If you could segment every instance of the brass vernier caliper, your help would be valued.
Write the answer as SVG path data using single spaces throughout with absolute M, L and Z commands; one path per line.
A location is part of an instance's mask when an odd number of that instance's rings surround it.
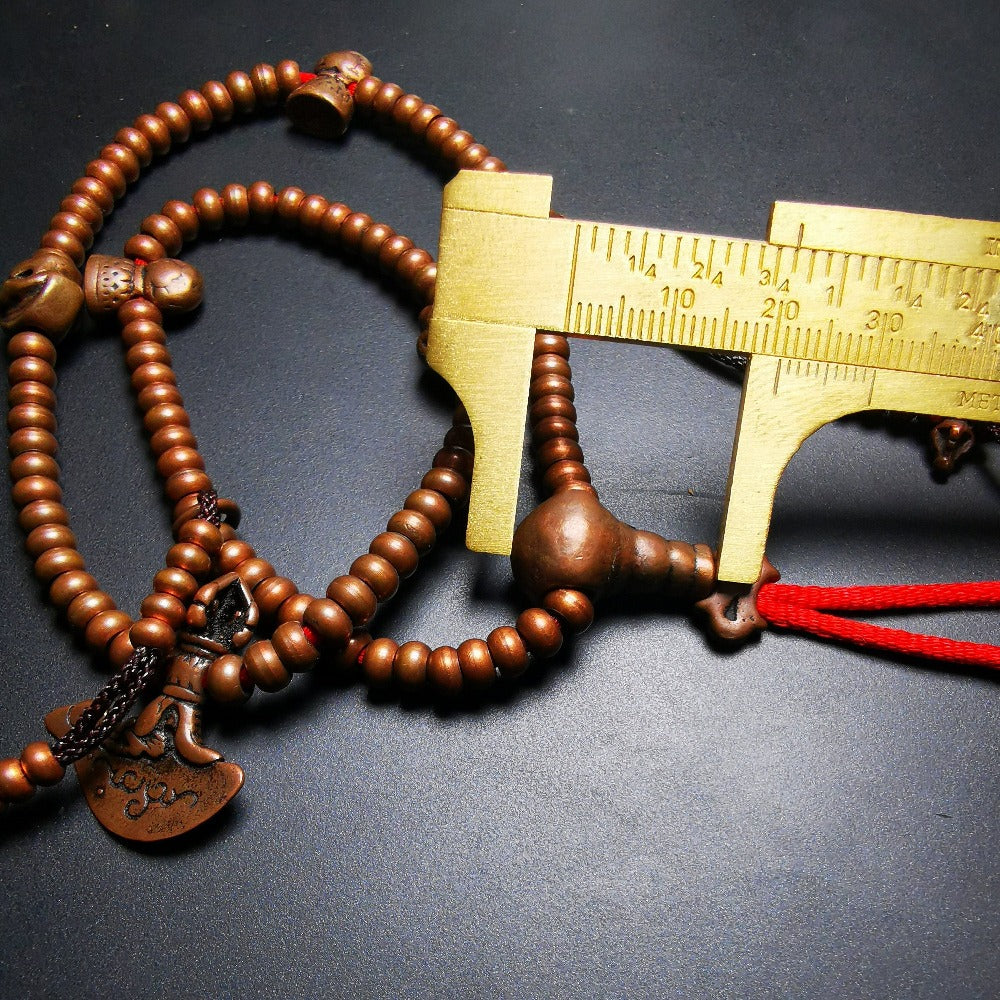
M 436 293 L 426 359 L 453 387 L 469 412 L 476 448 L 466 544 L 475 551 L 509 554 L 513 534 L 535 328 L 568 334 L 749 355 L 720 536 L 718 579 L 751 584 L 760 573 L 775 491 L 787 463 L 808 435 L 841 416 L 870 409 L 982 420 L 1000 415 L 1000 224 L 873 210 L 777 202 L 765 242 L 550 217 L 551 176 L 461 172 L 444 190 Z

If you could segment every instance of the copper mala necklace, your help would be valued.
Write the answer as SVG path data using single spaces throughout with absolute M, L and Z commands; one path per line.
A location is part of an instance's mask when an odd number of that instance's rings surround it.
M 761 581 L 748 594 L 716 592 L 713 550 L 630 529 L 599 504 L 579 447 L 567 338 L 539 332 L 534 345 L 529 418 L 537 471 L 549 497 L 518 528 L 512 560 L 516 579 L 533 606 L 487 636 L 432 649 L 422 642 L 374 638 L 367 630 L 377 611 L 414 572 L 467 498 L 472 467 L 472 433 L 461 405 L 428 472 L 364 553 L 318 597 L 303 593 L 237 534 L 239 507 L 217 495 L 197 446 L 166 345 L 163 315 L 195 309 L 201 300 L 201 278 L 175 255 L 203 233 L 278 226 L 392 276 L 418 303 L 423 355 L 437 269 L 430 254 L 367 215 L 292 186 L 277 191 L 267 182 L 198 190 L 190 203 L 174 199 L 146 218 L 119 258 L 86 255 L 102 223 L 143 169 L 198 132 L 283 104 L 295 125 L 316 136 L 342 135 L 353 117 L 423 142 L 431 153 L 453 169 L 504 170 L 504 164 L 436 107 L 372 75 L 368 60 L 354 52 L 326 56 L 311 75 L 292 61 L 261 65 L 185 92 L 118 131 L 72 186 L 35 254 L 16 267 L 0 293 L 0 321 L 9 335 L 9 414 L 12 494 L 37 576 L 69 626 L 116 671 L 94 700 L 51 712 L 46 721 L 54 742 L 37 741 L 0 763 L 0 810 L 58 781 L 74 763 L 90 804 L 108 830 L 136 839 L 154 840 L 184 832 L 208 818 L 239 790 L 243 772 L 200 741 L 202 701 L 236 702 L 288 686 L 295 674 L 319 666 L 360 673 L 370 685 L 430 686 L 443 693 L 486 688 L 500 676 L 516 676 L 592 624 L 597 599 L 627 589 L 699 606 L 715 634 L 738 641 L 762 627 L 754 602 L 759 585 L 778 576 L 766 562 Z M 62 499 L 56 455 L 56 344 L 74 325 L 84 305 L 92 315 L 117 317 L 139 410 L 172 513 L 174 540 L 136 619 L 121 609 L 86 569 Z M 123 725 L 137 699 L 154 681 L 161 691 L 130 724 Z

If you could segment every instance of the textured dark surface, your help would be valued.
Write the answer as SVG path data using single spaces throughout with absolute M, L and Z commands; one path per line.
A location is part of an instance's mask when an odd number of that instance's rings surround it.
M 70 780 L 0 820 L 0 992 L 4 997 L 205 996 L 363 996 L 992 997 L 998 980 L 998 709 L 995 679 L 887 661 L 778 634 L 732 656 L 714 653 L 683 616 L 609 612 L 555 664 L 473 708 L 377 700 L 307 678 L 208 724 L 211 743 L 246 769 L 247 786 L 220 822 L 181 846 L 138 852 L 103 833 Z M 515 168 L 555 174 L 555 207 L 564 214 L 760 237 L 773 198 L 825 201 L 980 218 L 999 218 L 1000 11 L 995 2 L 669 2 L 654 4 L 269 4 L 9 3 L 0 7 L 0 211 L 3 259 L 12 264 L 32 249 L 68 186 L 119 126 L 185 88 L 264 59 L 298 58 L 305 68 L 329 49 L 359 48 L 382 75 L 435 102 Z M 394 296 L 336 260 L 278 238 L 245 237 L 189 251 L 207 279 L 205 307 L 170 336 L 179 378 L 216 485 L 243 505 L 245 536 L 282 571 L 314 593 L 350 564 L 420 479 L 448 423 L 448 397 L 415 359 L 415 324 Z M 789 582 L 842 583 L 995 578 L 999 458 L 994 447 L 945 486 L 934 483 L 913 435 L 856 420 L 822 429 L 793 461 L 780 487 L 769 554 Z M 582 441 L 603 501 L 626 521 L 683 539 L 715 541 L 738 397 L 737 385 L 690 356 L 592 343 L 573 348 Z M 169 526 L 113 334 L 93 335 L 62 352 L 60 398 L 65 490 L 81 548 L 102 584 L 133 613 L 169 543 Z M 441 178 L 419 160 L 360 130 L 339 145 L 297 136 L 275 117 L 193 145 L 144 178 L 100 237 L 96 249 L 116 253 L 144 215 L 202 185 L 264 178 L 342 199 L 435 250 Z M 1 518 L 0 753 L 41 737 L 44 713 L 96 691 L 103 679 L 42 600 L 10 508 Z M 470 557 L 456 542 L 432 558 L 377 626 L 377 634 L 452 643 L 513 620 L 516 608 L 502 561 Z M 909 625 L 994 642 L 995 614 L 903 618 Z

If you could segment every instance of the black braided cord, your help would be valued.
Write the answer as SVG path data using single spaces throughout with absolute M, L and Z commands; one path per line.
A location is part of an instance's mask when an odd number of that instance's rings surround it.
M 81 759 L 99 747 L 125 718 L 132 706 L 149 682 L 158 672 L 164 656 L 163 651 L 150 647 L 138 647 L 120 671 L 115 674 L 101 690 L 69 731 L 50 746 L 56 759 L 64 768 Z
M 218 496 L 215 490 L 206 490 L 198 493 L 199 515 L 205 520 L 218 527 L 223 523 L 223 516 L 219 508 L 218 501 Z

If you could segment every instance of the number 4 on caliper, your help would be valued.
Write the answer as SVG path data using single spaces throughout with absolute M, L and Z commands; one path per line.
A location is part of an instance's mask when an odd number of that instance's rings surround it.
M 509 554 L 513 532 L 534 334 L 539 330 L 749 355 L 720 537 L 719 580 L 751 584 L 759 575 L 777 482 L 793 453 L 817 428 L 847 413 L 878 409 L 981 419 L 1000 405 L 1000 225 L 861 209 L 787 203 L 774 205 L 767 243 L 548 217 L 552 182 L 547 176 L 462 172 L 445 188 L 436 292 L 427 360 L 455 389 L 469 413 L 476 445 L 467 542 L 473 550 Z

